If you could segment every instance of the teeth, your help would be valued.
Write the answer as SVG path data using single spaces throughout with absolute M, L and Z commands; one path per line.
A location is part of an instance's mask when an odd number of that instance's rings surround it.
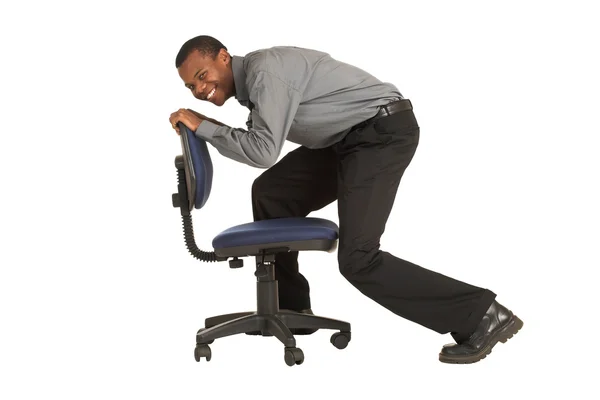
M 214 94 L 216 90 L 216 88 L 213 88 L 213 90 L 211 90 L 207 96 L 207 99 L 210 99 Z

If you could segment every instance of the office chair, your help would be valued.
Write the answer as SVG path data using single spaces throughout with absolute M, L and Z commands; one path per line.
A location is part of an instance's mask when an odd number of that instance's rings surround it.
M 274 336 L 284 344 L 284 361 L 290 366 L 303 364 L 304 352 L 296 346 L 296 341 L 291 329 L 326 329 L 339 330 L 331 336 L 330 342 L 338 349 L 344 349 L 351 338 L 350 324 L 343 321 L 287 310 L 279 310 L 278 286 L 275 277 L 275 256 L 279 253 L 294 251 L 321 251 L 332 252 L 337 249 L 338 235 L 338 226 L 330 220 L 315 218 L 282 218 L 258 221 L 237 225 L 218 234 L 212 241 L 214 250 L 209 252 L 200 250 L 196 245 L 194 238 L 191 211 L 204 207 L 211 193 L 213 168 L 207 144 L 183 124 L 178 123 L 183 155 L 176 156 L 175 161 L 178 177 L 178 192 L 172 195 L 173 206 L 180 209 L 183 221 L 185 243 L 192 256 L 204 262 L 220 262 L 229 260 L 230 268 L 243 268 L 243 257 L 254 257 L 256 261 L 256 289 L 257 299 L 256 310 L 216 316 L 205 319 L 205 327 L 198 330 L 194 355 L 197 362 L 204 358 L 209 362 L 212 356 L 209 344 L 216 339 L 241 333 Z

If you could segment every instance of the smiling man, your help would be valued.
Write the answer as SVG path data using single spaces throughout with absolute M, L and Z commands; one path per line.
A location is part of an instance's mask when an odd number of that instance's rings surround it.
M 523 322 L 508 309 L 497 302 L 492 291 L 465 283 L 406 261 L 380 248 L 380 240 L 393 205 L 401 178 L 416 152 L 421 132 L 411 104 L 393 84 L 383 82 L 361 69 L 334 59 L 325 52 L 289 46 L 281 46 L 254 51 L 244 56 L 232 56 L 221 42 L 211 36 L 198 36 L 184 43 L 176 57 L 176 68 L 185 85 L 197 99 L 221 106 L 232 97 L 251 111 L 245 128 L 234 128 L 189 109 L 181 109 L 170 115 L 170 122 L 175 130 L 180 121 L 227 157 L 254 167 L 266 169 L 252 185 L 252 203 L 254 220 L 305 216 L 337 200 L 340 232 L 338 252 L 338 263 L 341 274 L 363 294 L 397 315 L 442 334 L 450 333 L 456 342 L 442 347 L 438 360 L 449 363 L 472 363 L 483 359 L 499 341 L 505 342 L 521 328 Z M 279 286 L 280 308 L 311 313 L 309 284 L 298 268 L 298 252 L 277 255 L 276 276 Z M 301 145 L 279 160 L 285 140 Z

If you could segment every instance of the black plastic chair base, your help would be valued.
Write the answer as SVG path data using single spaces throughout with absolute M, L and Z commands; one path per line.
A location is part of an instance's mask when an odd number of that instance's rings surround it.
M 205 328 L 201 328 L 196 336 L 195 360 L 199 361 L 203 358 L 210 362 L 212 355 L 209 345 L 216 339 L 243 333 L 260 332 L 262 336 L 274 336 L 284 344 L 285 349 L 284 358 L 286 363 L 290 366 L 302 364 L 304 360 L 304 355 L 301 349 L 296 347 L 296 341 L 291 329 L 326 329 L 339 330 L 331 336 L 330 341 L 335 348 L 344 349 L 351 339 L 351 328 L 349 322 L 293 311 L 281 310 L 274 314 L 259 314 L 255 312 L 244 312 L 228 314 L 207 318 L 205 322 Z
M 197 337 L 197 343 L 206 343 L 207 340 L 211 341 L 223 337 L 241 333 L 249 333 L 258 332 L 263 336 L 275 336 L 279 338 L 285 346 L 295 347 L 295 341 L 289 339 L 294 339 L 292 332 L 295 330 L 309 330 L 330 329 L 339 331 L 349 333 L 351 328 L 348 322 L 338 320 L 315 315 L 302 313 L 289 310 L 281 310 L 275 314 L 259 314 L 256 312 L 245 312 L 226 314 L 212 317 L 205 319 L 205 328 L 199 329 Z M 286 335 L 284 339 L 280 338 L 282 330 Z M 287 331 L 290 331 L 290 336 L 287 336 Z
M 259 258 L 255 275 L 257 276 L 257 310 L 253 311 L 232 313 L 206 318 L 205 327 L 198 330 L 196 337 L 195 360 L 200 361 L 203 357 L 209 362 L 213 353 L 208 345 L 217 339 L 238 334 L 258 334 L 264 336 L 274 336 L 282 342 L 285 348 L 285 361 L 289 366 L 301 364 L 305 358 L 302 350 L 296 347 L 296 340 L 293 331 L 307 331 L 325 329 L 338 330 L 331 337 L 330 341 L 337 349 L 342 349 L 347 346 L 351 338 L 351 326 L 348 322 L 290 310 L 279 309 L 278 285 L 274 275 L 274 255 L 266 255 Z

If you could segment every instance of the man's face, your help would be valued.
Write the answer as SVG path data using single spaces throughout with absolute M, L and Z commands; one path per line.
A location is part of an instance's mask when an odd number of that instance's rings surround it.
M 200 100 L 209 101 L 218 106 L 222 106 L 228 98 L 234 94 L 234 84 L 233 75 L 231 67 L 231 59 L 226 50 L 222 49 L 214 60 L 211 56 L 205 56 L 197 51 L 192 52 L 183 64 L 178 68 L 178 72 L 186 87 L 190 89 L 195 97 Z

